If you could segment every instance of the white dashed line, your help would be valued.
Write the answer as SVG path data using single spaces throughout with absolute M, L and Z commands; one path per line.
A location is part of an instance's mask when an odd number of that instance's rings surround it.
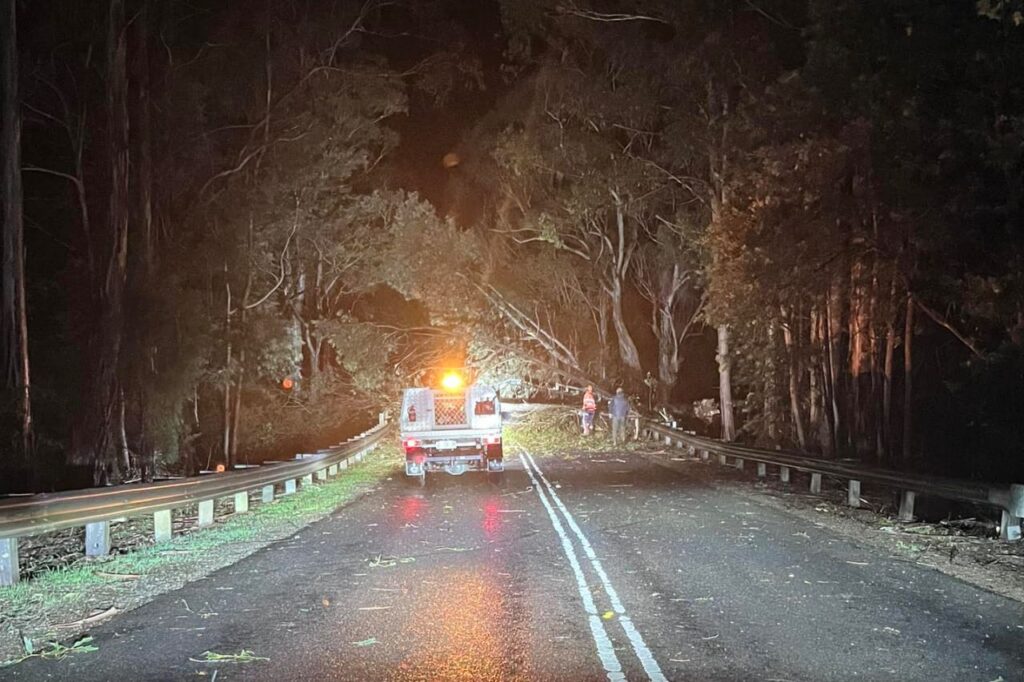
M 615 682 L 626 679 L 613 646 L 598 612 L 574 547 L 555 511 L 544 492 L 543 487 L 534 475 L 533 471 L 521 453 L 520 458 L 548 514 L 553 526 L 561 541 L 563 551 L 573 571 L 577 584 L 578 590 L 588 616 L 590 630 L 596 646 L 598 656 L 610 680 Z
M 639 632 L 627 614 L 619 597 L 601 563 L 588 540 L 539 467 L 529 453 L 519 455 L 536 487 L 537 479 L 534 475 L 534 470 L 554 503 L 562 514 L 573 533 L 577 538 L 593 568 L 600 580 L 605 591 L 634 651 L 649 679 L 656 682 L 663 682 L 667 680 Z M 562 537 L 564 549 L 567 539 L 556 517 L 552 516 L 553 523 L 557 523 L 556 529 Z M 552 510 L 538 486 L 538 491 L 551 516 Z M 587 596 L 592 604 L 592 598 L 587 589 Z M 569 541 L 569 550 L 576 554 Z M 584 579 L 583 586 L 587 586 Z

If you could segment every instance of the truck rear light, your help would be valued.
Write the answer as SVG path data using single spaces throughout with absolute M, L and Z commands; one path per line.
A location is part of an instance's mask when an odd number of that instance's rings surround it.
M 498 445 L 501 441 L 501 436 L 488 436 L 484 438 L 484 443 L 487 445 Z
M 403 445 L 406 450 L 410 450 L 418 448 L 421 446 L 421 442 L 417 439 L 413 438 L 408 438 L 403 441 Z

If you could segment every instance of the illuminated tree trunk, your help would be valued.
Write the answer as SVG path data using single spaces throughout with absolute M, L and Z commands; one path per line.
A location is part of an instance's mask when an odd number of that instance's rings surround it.
M 807 441 L 805 433 L 803 410 L 800 397 L 800 388 L 802 369 L 796 345 L 796 340 L 799 336 L 794 328 L 797 323 L 795 315 L 789 314 L 784 322 L 783 327 L 783 337 L 788 359 L 788 388 L 790 407 L 790 411 L 797 443 L 801 450 L 807 450 Z
M 626 324 L 623 312 L 623 282 L 630 265 L 632 250 L 631 245 L 626 244 L 626 234 L 624 208 L 616 196 L 616 227 L 618 240 L 617 249 L 612 269 L 608 291 L 611 298 L 611 309 L 613 325 L 616 332 L 621 359 L 626 366 L 638 373 L 641 369 L 641 365 L 638 351 Z
M 733 441 L 736 433 L 735 428 L 733 400 L 731 386 L 731 367 L 729 331 L 727 325 L 718 325 L 717 330 L 718 343 L 717 350 L 717 359 L 719 372 L 720 408 L 722 427 L 722 439 L 726 441 Z

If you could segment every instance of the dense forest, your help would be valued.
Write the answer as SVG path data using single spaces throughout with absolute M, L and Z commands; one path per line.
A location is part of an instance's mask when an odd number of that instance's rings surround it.
M 395 399 L 396 390 L 442 365 L 465 365 L 509 392 L 556 379 L 640 388 L 656 383 L 658 405 L 681 414 L 696 397 L 719 401 L 721 437 L 959 475 L 1008 479 L 1024 471 L 1024 1 L 699 0 L 300 1 L 225 4 L 204 0 L 92 0 L 73 3 L 1 1 L 0 52 L 3 231 L 2 328 L 5 391 L 0 491 L 109 483 L 252 461 L 331 440 Z

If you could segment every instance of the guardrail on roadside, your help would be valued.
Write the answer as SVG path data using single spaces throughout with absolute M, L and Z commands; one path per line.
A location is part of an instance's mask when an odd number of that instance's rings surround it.
M 281 486 L 283 495 L 294 494 L 300 480 L 305 485 L 324 480 L 347 468 L 350 462 L 359 462 L 377 445 L 387 425 L 383 413 L 378 425 L 346 442 L 294 460 L 245 470 L 144 484 L 134 484 L 36 495 L 0 501 L 0 586 L 12 585 L 19 580 L 18 538 L 85 525 L 85 556 L 104 556 L 110 552 L 110 523 L 114 520 L 151 513 L 154 517 L 154 539 L 158 543 L 172 539 L 172 510 L 198 503 L 198 527 L 213 525 L 215 500 L 232 496 L 235 514 L 248 511 L 250 491 L 261 490 L 263 503 L 274 501 L 276 486 Z
M 999 535 L 1002 540 L 1020 540 L 1024 507 L 1024 484 L 1001 485 L 879 468 L 843 460 L 829 460 L 803 453 L 757 448 L 696 436 L 646 418 L 639 418 L 637 430 L 652 439 L 663 440 L 666 445 L 686 448 L 689 454 L 707 462 L 713 454 L 720 464 L 742 469 L 747 460 L 757 462 L 757 477 L 767 477 L 767 465 L 779 466 L 779 477 L 782 482 L 789 482 L 791 469 L 810 473 L 810 492 L 820 494 L 822 476 L 845 479 L 847 483 L 847 503 L 852 507 L 860 506 L 861 484 L 866 483 L 892 488 L 900 492 L 899 521 L 906 522 L 913 520 L 915 500 L 919 494 L 992 506 L 1001 509 Z M 579 387 L 556 384 L 552 391 L 578 396 L 581 391 Z

